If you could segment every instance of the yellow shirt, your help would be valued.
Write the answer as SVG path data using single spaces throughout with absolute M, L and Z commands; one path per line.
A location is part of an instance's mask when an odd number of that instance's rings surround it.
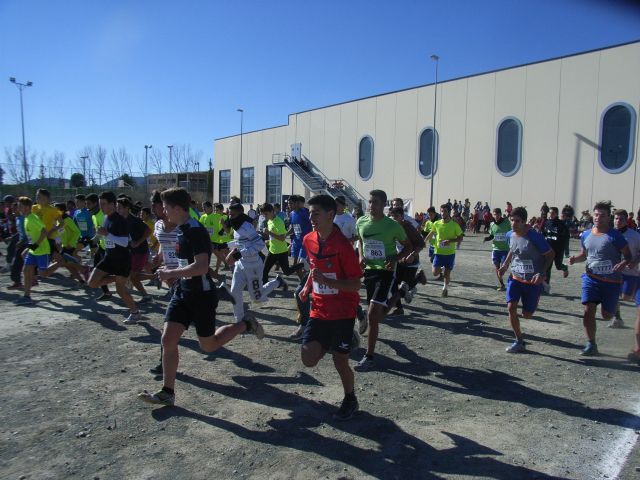
M 38 216 L 45 226 L 45 229 L 49 232 L 55 226 L 57 221 L 62 217 L 62 212 L 58 209 L 49 205 L 41 206 L 36 204 L 32 206 L 32 212 Z M 48 239 L 55 239 L 57 236 L 57 231 L 53 230 L 55 231 L 48 233 Z
M 157 239 L 153 233 L 155 229 L 155 222 L 152 220 L 147 220 L 143 222 L 149 227 L 149 228 L 152 233 L 151 234 L 148 238 L 149 248 L 153 252 L 157 253 L 157 252 L 159 248 L 159 244 Z

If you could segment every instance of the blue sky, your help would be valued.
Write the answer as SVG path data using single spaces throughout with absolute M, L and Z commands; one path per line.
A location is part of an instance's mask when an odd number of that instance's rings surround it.
M 442 80 L 531 62 L 640 39 L 640 9 L 632 2 L 596 0 L 426 1 L 274 1 L 63 1 L 0 0 L 0 149 L 22 146 L 18 89 L 7 80 L 11 75 L 35 85 L 24 92 L 26 137 L 28 147 L 37 152 L 64 152 L 70 169 L 85 145 L 101 145 L 108 149 L 124 147 L 140 159 L 147 143 L 166 154 L 168 144 L 190 144 L 194 150 L 202 150 L 201 168 L 214 156 L 213 139 L 239 133 L 239 106 L 245 110 L 244 131 L 285 124 L 289 113 L 433 82 L 434 66 L 428 57 L 435 52 L 441 57 L 439 75 Z M 7 162 L 2 150 L 0 162 Z

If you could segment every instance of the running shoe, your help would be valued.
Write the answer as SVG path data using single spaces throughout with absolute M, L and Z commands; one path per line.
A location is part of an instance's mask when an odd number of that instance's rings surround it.
M 417 281 L 423 285 L 426 285 L 427 283 L 427 278 L 424 272 L 425 271 L 421 269 L 417 275 L 416 277 Z
M 106 301 L 111 299 L 112 298 L 112 294 L 110 293 L 103 292 L 101 295 L 96 298 L 96 301 Z
M 362 316 L 358 315 L 358 325 L 359 323 L 358 331 L 360 335 L 365 335 L 363 334 L 367 331 L 368 325 L 368 321 L 367 312 L 360 308 L 359 313 L 361 310 L 362 314 Z
M 149 372 L 155 375 L 161 375 L 163 374 L 163 370 L 162 363 L 160 363 L 157 365 L 149 369 Z
M 357 399 L 350 400 L 345 397 L 342 402 L 341 406 L 337 412 L 332 415 L 334 419 L 343 421 L 351 419 L 358 410 L 359 406 Z
M 403 298 L 408 305 L 412 302 L 414 294 L 414 291 L 410 289 L 408 284 L 407 283 L 403 281 L 400 285 L 399 289 Z
M 636 364 L 640 365 L 640 350 L 634 350 L 627 355 L 627 360 L 631 362 L 638 363 Z
M 589 341 L 581 351 L 580 355 L 585 356 L 594 356 L 598 354 L 598 349 L 596 343 L 594 342 Z
M 444 288 L 441 293 L 441 297 L 448 297 L 448 289 L 446 288 Z
M 279 283 L 279 287 L 285 292 L 287 292 L 289 287 L 288 286 L 288 285 L 284 279 L 279 273 L 276 277 L 276 279 Z
M 305 327 L 302 325 L 300 325 L 293 333 L 289 335 L 289 338 L 294 340 L 298 340 L 302 338 L 303 336 L 304 331 Z
M 236 304 L 236 300 L 234 299 L 225 283 L 221 283 L 216 289 L 218 301 L 227 301 L 233 304 L 234 305 Z
M 147 295 L 144 295 L 138 302 L 138 304 L 142 304 L 149 303 L 153 301 L 153 299 L 151 296 Z
M 505 291 L 506 289 L 507 288 L 503 285 L 499 285 L 496 289 L 496 291 Z
M 550 294 L 551 290 L 550 284 L 548 282 L 544 281 L 542 283 L 542 287 L 545 294 Z
M 520 340 L 515 340 L 510 346 L 506 348 L 506 352 L 509 353 L 521 353 L 525 351 L 526 349 L 524 341 Z
M 374 359 L 369 357 L 365 354 L 362 359 L 354 366 L 354 370 L 359 372 L 363 372 L 368 371 L 373 369 L 375 365 Z
M 569 272 L 568 268 L 564 270 L 563 271 L 563 278 L 567 278 L 569 274 Z
M 13 302 L 15 305 L 24 306 L 35 304 L 34 303 L 30 296 L 23 296 Z
M 608 328 L 624 328 L 624 323 L 622 319 L 618 316 L 618 317 L 611 320 L 607 325 Z
M 141 312 L 137 312 L 133 313 L 129 313 L 131 314 L 122 322 L 126 325 L 130 325 L 137 324 L 137 322 L 142 320 L 145 318 L 139 313 Z
M 389 312 L 389 316 L 397 316 L 404 315 L 405 313 L 403 307 L 396 307 L 390 314 Z
M 157 405 L 172 406 L 175 404 L 175 394 L 171 394 L 163 390 L 159 390 L 158 392 L 154 393 L 144 390 L 142 393 L 138 394 L 138 398 L 144 402 Z
M 259 339 L 263 339 L 265 335 L 263 327 L 260 324 L 255 318 L 252 314 L 246 314 L 242 320 L 249 323 L 247 333 L 252 333 Z
M 9 286 L 6 288 L 9 290 L 22 290 L 24 289 L 24 285 L 22 284 L 13 284 Z

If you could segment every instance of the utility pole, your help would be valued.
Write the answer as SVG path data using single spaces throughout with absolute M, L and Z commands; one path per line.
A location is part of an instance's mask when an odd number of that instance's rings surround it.
M 24 83 L 17 82 L 15 77 L 10 77 L 10 82 L 15 84 L 18 88 L 20 93 L 21 122 L 22 128 L 22 136 L 23 164 L 23 179 L 25 184 L 28 180 L 27 176 L 28 169 L 27 165 L 26 150 L 25 135 L 24 122 L 23 101 L 23 97 L 22 93 L 24 88 L 33 86 L 33 84 L 30 80 Z

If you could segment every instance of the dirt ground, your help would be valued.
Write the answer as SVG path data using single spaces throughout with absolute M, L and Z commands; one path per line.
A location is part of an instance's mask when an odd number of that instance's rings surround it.
M 612 330 L 599 323 L 600 356 L 587 359 L 578 355 L 583 342 L 579 289 L 582 266 L 573 267 L 566 281 L 554 272 L 551 295 L 543 296 L 536 318 L 522 323 L 530 345 L 527 354 L 509 355 L 504 350 L 511 340 L 503 292 L 496 292 L 488 245 L 478 236 L 470 236 L 459 251 L 449 298 L 440 298 L 440 286 L 433 282 L 422 288 L 403 316 L 389 318 L 381 328 L 376 371 L 355 374 L 361 412 L 352 420 L 338 423 L 331 416 L 343 397 L 339 380 L 328 357 L 314 369 L 305 369 L 299 360 L 299 342 L 287 338 L 294 328 L 295 308 L 291 293 L 277 292 L 273 300 L 254 311 L 268 334 L 262 342 L 250 335 L 238 337 L 213 355 L 200 352 L 192 329 L 182 341 L 176 407 L 153 408 L 136 400 L 137 392 L 161 386 L 147 370 L 157 363 L 166 290 L 149 289 L 157 301 L 144 310 L 147 322 L 126 327 L 120 302 L 95 303 L 95 293 L 77 289 L 60 276 L 45 280 L 34 291 L 35 307 L 15 307 L 11 303 L 19 294 L 7 291 L 8 274 L 0 278 L 0 366 L 3 382 L 0 391 L 0 477 L 15 479 L 162 479 L 189 478 L 358 479 L 467 478 L 522 479 L 568 478 L 573 479 L 640 478 L 640 459 L 637 442 L 640 431 L 639 367 L 625 360 L 633 342 L 634 307 L 628 304 L 621 309 L 628 328 Z M 229 304 L 218 309 L 219 325 L 233 321 Z M 358 349 L 351 357 L 358 360 L 364 352 Z

